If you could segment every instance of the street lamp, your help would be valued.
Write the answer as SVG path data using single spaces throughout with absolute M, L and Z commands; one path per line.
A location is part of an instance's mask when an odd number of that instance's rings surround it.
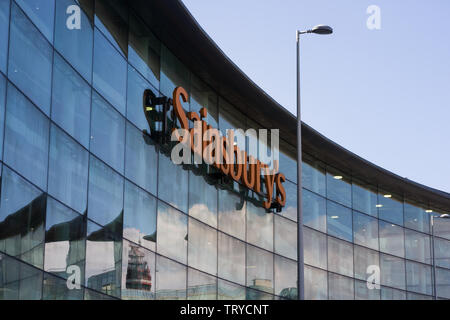
M 439 216 L 430 215 L 430 219 L 432 239 L 432 253 L 433 273 L 434 284 L 433 289 L 433 296 L 436 301 L 437 299 L 437 292 L 436 283 L 437 285 L 436 276 L 436 271 L 435 254 L 435 250 L 434 231 L 434 220 L 437 219 L 449 219 L 450 215 L 448 214 L 443 214 Z
M 302 183 L 301 185 L 302 167 L 301 120 L 300 86 L 300 34 L 311 33 L 323 35 L 334 33 L 331 27 L 324 25 L 318 25 L 309 30 L 303 31 L 296 30 L 297 54 L 297 190 L 297 214 L 298 230 L 297 237 L 298 263 L 298 300 L 304 300 L 304 265 L 303 242 L 303 225 L 302 202 Z

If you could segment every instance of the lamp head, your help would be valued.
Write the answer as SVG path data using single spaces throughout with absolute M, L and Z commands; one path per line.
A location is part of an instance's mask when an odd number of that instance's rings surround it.
M 318 25 L 312 28 L 312 29 L 307 32 L 312 33 L 323 35 L 332 34 L 333 32 L 333 31 L 332 27 L 325 25 Z

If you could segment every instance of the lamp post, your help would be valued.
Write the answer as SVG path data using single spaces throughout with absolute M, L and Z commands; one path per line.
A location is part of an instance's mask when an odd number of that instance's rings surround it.
M 333 29 L 331 27 L 324 25 L 318 25 L 309 30 L 303 31 L 296 30 L 297 54 L 297 190 L 297 216 L 298 228 L 297 239 L 298 261 L 298 273 L 297 277 L 298 297 L 299 300 L 304 300 L 304 266 L 303 243 L 303 225 L 302 202 L 302 183 L 301 185 L 302 167 L 301 120 L 300 82 L 300 34 L 311 33 L 324 35 L 333 33 Z
M 436 272 L 435 251 L 434 230 L 434 220 L 437 219 L 449 219 L 450 215 L 448 214 L 443 214 L 439 216 L 430 215 L 430 220 L 432 239 L 432 254 L 433 274 L 433 296 L 434 300 L 437 300 L 437 292 L 436 283 L 437 285 L 436 276 Z

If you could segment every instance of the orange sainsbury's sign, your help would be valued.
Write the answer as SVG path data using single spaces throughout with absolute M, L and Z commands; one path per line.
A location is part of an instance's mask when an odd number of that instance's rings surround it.
M 163 114 L 168 111 L 168 107 L 173 106 L 173 114 L 179 122 L 180 128 L 171 127 L 171 140 L 177 142 L 171 153 L 172 161 L 177 164 L 191 163 L 191 153 L 196 163 L 204 162 L 215 167 L 224 175 L 252 190 L 261 195 L 263 185 L 265 190 L 265 199 L 262 204 L 265 209 L 276 207 L 284 207 L 286 202 L 286 194 L 283 184 L 286 180 L 283 173 L 278 172 L 278 160 L 273 160 L 272 169 L 265 163 L 248 154 L 245 150 L 240 150 L 234 138 L 234 130 L 227 130 L 227 137 L 223 137 L 218 129 L 214 128 L 205 121 L 207 114 L 206 108 L 201 108 L 199 112 L 187 112 L 183 109 L 181 100 L 187 102 L 189 97 L 185 89 L 181 87 L 175 87 L 172 99 L 166 97 L 158 98 L 148 88 L 144 93 L 144 112 L 151 128 L 153 118 L 148 116 L 148 111 L 154 111 L 154 106 L 159 104 L 164 106 Z M 191 121 L 192 127 L 188 126 Z

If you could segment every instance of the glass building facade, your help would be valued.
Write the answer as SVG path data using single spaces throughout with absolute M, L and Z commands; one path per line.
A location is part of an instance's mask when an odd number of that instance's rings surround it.
M 279 212 L 262 208 L 259 196 L 239 183 L 220 181 L 207 165 L 174 165 L 170 158 L 170 151 L 155 138 L 144 115 L 142 103 L 144 90 L 150 89 L 157 95 L 171 97 L 174 87 L 183 86 L 191 97 L 183 106 L 186 111 L 199 111 L 203 106 L 208 112 L 207 122 L 223 131 L 233 128 L 263 128 L 256 120 L 242 113 L 210 84 L 205 82 L 177 57 L 160 39 L 152 26 L 122 0 L 0 0 L 0 145 L 1 183 L 0 208 L 0 299 L 297 299 L 297 189 L 295 144 L 280 139 L 280 169 L 286 176 L 286 206 Z M 437 298 L 450 299 L 450 223 L 438 221 L 431 235 L 430 216 L 445 213 L 379 187 L 376 183 L 364 182 L 304 152 L 302 183 L 304 227 L 304 283 L 306 299 L 432 299 L 435 287 Z M 380 289 L 368 289 L 368 266 L 379 266 Z

